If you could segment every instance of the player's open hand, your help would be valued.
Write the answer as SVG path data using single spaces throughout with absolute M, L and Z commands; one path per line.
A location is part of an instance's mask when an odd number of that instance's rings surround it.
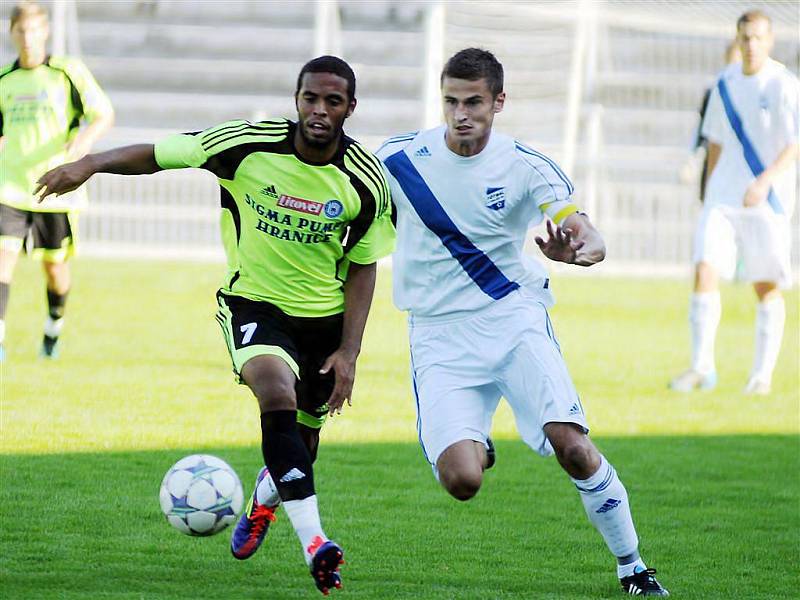
M 39 202 L 48 196 L 54 194 L 57 196 L 63 194 L 73 191 L 82 185 L 94 172 L 89 161 L 85 158 L 75 162 L 66 164 L 55 168 L 49 171 L 39 178 L 34 194 Z
M 543 254 L 552 260 L 573 264 L 588 266 L 595 263 L 580 254 L 584 245 L 583 241 L 574 240 L 572 237 L 573 233 L 571 229 L 563 229 L 559 226 L 555 226 L 548 220 L 546 225 L 548 236 L 546 241 L 538 236 L 535 239 Z
M 334 388 L 328 400 L 329 411 L 329 415 L 340 414 L 345 401 L 352 407 L 352 392 L 354 381 L 357 355 L 344 349 L 340 348 L 331 354 L 327 359 L 320 370 L 320 374 L 327 374 L 332 368 L 335 375 L 335 383 Z

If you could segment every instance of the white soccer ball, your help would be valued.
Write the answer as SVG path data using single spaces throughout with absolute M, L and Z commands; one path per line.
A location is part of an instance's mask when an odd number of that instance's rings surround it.
M 243 506 L 243 489 L 237 474 L 226 462 L 214 456 L 198 454 L 185 457 L 174 464 L 167 472 L 162 481 L 159 494 L 161 508 L 169 523 L 184 534 L 195 536 L 209 536 L 217 533 L 232 523 Z

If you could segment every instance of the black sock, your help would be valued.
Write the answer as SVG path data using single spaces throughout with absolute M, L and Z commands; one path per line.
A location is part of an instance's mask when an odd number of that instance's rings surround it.
M 0 282 L 0 320 L 4 320 L 8 304 L 9 297 L 10 291 L 10 283 Z
M 63 318 L 64 314 L 66 301 L 69 291 L 69 290 L 63 294 L 59 294 L 49 289 L 47 291 L 48 311 L 51 319 L 56 320 Z
M 262 440 L 262 451 L 265 464 L 269 470 L 280 496 L 283 501 L 298 500 L 314 495 L 313 469 L 310 456 L 297 428 L 297 412 L 293 410 L 281 410 L 262 413 L 261 418 Z

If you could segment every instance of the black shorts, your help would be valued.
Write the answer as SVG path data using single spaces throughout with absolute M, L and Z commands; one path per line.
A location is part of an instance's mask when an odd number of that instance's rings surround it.
M 34 255 L 50 262 L 62 262 L 74 253 L 74 213 L 64 212 L 39 212 L 20 209 L 0 203 L 0 240 L 3 248 L 18 252 L 24 249 Z
M 217 292 L 218 310 L 216 317 L 222 329 L 238 381 L 242 384 L 241 371 L 245 363 L 255 356 L 264 355 L 278 356 L 285 360 L 297 377 L 296 390 L 299 423 L 319 429 L 325 421 L 328 411 L 328 400 L 335 384 L 334 371 L 322 376 L 319 371 L 327 358 L 340 347 L 344 315 L 340 314 L 324 317 L 297 317 L 289 316 L 274 305 Z

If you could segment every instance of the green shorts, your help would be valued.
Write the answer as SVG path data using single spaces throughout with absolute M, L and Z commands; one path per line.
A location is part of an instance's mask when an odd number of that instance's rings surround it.
M 216 317 L 221 327 L 233 364 L 233 370 L 239 383 L 244 383 L 241 377 L 241 371 L 245 363 L 255 356 L 266 355 L 278 356 L 288 364 L 297 378 L 295 386 L 299 423 L 317 429 L 324 425 L 328 412 L 328 400 L 335 384 L 335 376 L 333 372 L 323 375 L 318 372 L 327 358 L 341 345 L 343 314 L 324 317 L 291 317 L 272 304 L 224 294 L 220 290 L 217 294 L 218 310 Z
M 28 211 L 0 203 L 0 248 L 14 252 L 26 251 L 36 258 L 49 262 L 62 263 L 75 253 L 77 228 L 77 214 L 73 212 L 46 212 Z

